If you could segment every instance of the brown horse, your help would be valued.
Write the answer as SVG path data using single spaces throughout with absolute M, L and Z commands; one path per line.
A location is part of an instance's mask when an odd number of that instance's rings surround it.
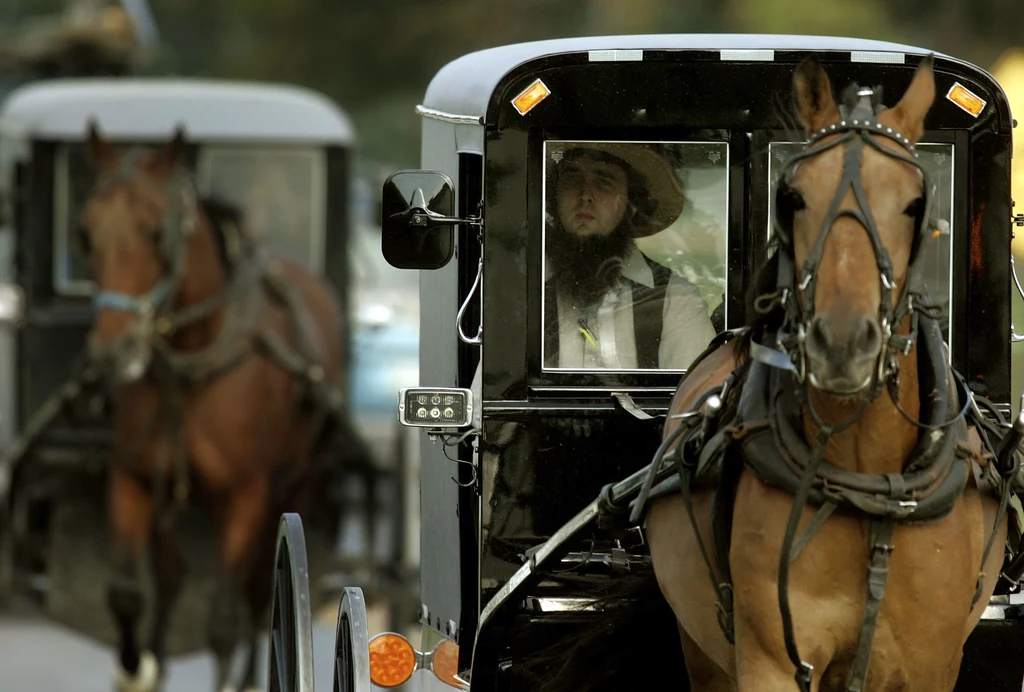
M 992 448 L 968 393 L 951 372 L 933 309 L 915 284 L 915 260 L 932 233 L 929 220 L 930 183 L 913 150 L 936 92 L 931 59 L 927 58 L 897 105 L 885 110 L 872 90 L 853 86 L 840 108 L 824 69 L 812 59 L 799 66 L 793 79 L 797 112 L 809 138 L 806 148 L 791 160 L 775 194 L 777 251 L 758 306 L 758 325 L 714 346 L 691 370 L 678 389 L 663 433 L 666 438 L 686 424 L 685 412 L 725 402 L 718 440 L 727 442 L 717 474 L 704 475 L 702 466 L 714 455 L 716 436 L 692 437 L 704 459 L 680 472 L 692 492 L 656 496 L 646 511 L 646 528 L 657 581 L 676 618 L 694 691 L 887 690 L 942 692 L 954 689 L 964 645 L 993 593 L 1004 556 L 1006 491 L 985 494 L 970 469 L 990 458 L 979 441 Z M 986 464 L 980 485 L 991 479 L 993 464 Z
M 209 644 L 218 661 L 218 690 L 230 684 L 229 665 L 237 645 L 247 641 L 249 662 L 241 688 L 254 684 L 256 636 L 270 597 L 276 520 L 283 511 L 303 511 L 314 461 L 341 415 L 341 391 L 335 384 L 345 360 L 339 304 L 328 285 L 286 258 L 265 258 L 261 248 L 247 241 L 236 212 L 208 200 L 200 200 L 183 158 L 185 151 L 182 133 L 155 152 L 135 148 L 121 156 L 91 128 L 88 150 L 98 181 L 83 211 L 83 239 L 97 286 L 95 321 L 87 343 L 92 357 L 102 365 L 113 390 L 115 418 L 112 462 L 109 472 L 109 522 L 113 551 L 109 604 L 121 636 L 118 690 L 152 690 L 158 686 L 169 614 L 183 580 L 183 561 L 172 530 L 173 511 L 188 499 L 207 509 L 220 531 L 218 582 L 208 625 Z M 148 560 L 155 580 L 153 630 L 142 648 L 134 633 L 144 608 L 140 578 Z

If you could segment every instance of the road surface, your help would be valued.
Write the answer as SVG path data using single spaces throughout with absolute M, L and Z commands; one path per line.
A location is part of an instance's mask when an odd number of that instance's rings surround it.
M 0 618 L 0 691 L 5 692 L 111 692 L 115 658 L 112 650 L 63 627 L 34 616 L 9 615 Z M 164 692 L 206 692 L 213 689 L 214 660 L 209 653 L 179 657 L 170 661 Z M 328 612 L 314 622 L 314 677 L 316 690 L 332 690 L 334 623 Z M 370 612 L 370 632 L 384 631 L 384 613 Z M 264 637 L 260 671 L 261 687 L 265 689 L 266 636 Z M 407 692 L 419 692 L 418 673 L 411 682 L 397 689 Z M 412 641 L 415 647 L 419 644 L 418 637 Z

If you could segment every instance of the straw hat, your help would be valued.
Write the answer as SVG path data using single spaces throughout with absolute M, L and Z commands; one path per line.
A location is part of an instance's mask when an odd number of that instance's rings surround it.
M 567 142 L 549 144 L 549 154 L 553 160 L 555 173 L 551 178 L 552 182 L 556 181 L 558 172 L 564 163 L 582 157 L 588 157 L 615 163 L 633 172 L 636 176 L 630 176 L 632 183 L 638 176 L 642 183 L 643 190 L 630 189 L 630 201 L 637 206 L 637 212 L 633 218 L 634 237 L 642 237 L 652 235 L 665 229 L 679 217 L 684 205 L 684 194 L 680 183 L 668 161 L 647 144 L 624 142 Z

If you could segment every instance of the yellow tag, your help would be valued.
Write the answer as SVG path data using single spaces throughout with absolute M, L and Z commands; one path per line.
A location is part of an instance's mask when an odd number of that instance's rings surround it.
M 513 99 L 512 103 L 520 115 L 525 115 L 544 99 L 551 93 L 544 83 L 538 78 L 529 86 Z
M 947 93 L 946 98 L 974 117 L 977 118 L 985 107 L 987 102 L 969 90 L 957 81 Z
M 592 337 L 588 330 L 581 327 L 579 330 L 580 332 L 586 339 L 591 345 L 591 346 L 596 348 L 596 341 Z

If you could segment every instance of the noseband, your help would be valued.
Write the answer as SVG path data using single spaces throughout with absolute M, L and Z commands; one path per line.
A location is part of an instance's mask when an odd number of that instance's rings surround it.
M 815 287 L 828 234 L 840 218 L 851 217 L 865 230 L 872 245 L 878 267 L 881 293 L 878 317 L 884 339 L 871 389 L 865 399 L 865 404 L 877 399 L 885 383 L 895 377 L 898 370 L 897 354 L 908 355 L 916 339 L 918 311 L 938 318 L 944 311 L 944 306 L 933 306 L 921 282 L 918 268 L 921 245 L 938 222 L 933 217 L 934 186 L 927 170 L 920 164 L 917 151 L 908 138 L 874 118 L 884 107 L 876 104 L 876 94 L 871 88 L 860 88 L 856 93 L 857 101 L 852 109 L 847 105 L 841 106 L 842 121 L 817 131 L 798 153 L 786 160 L 781 178 L 773 184 L 773 227 L 781 242 L 776 292 L 758 299 L 758 310 L 767 310 L 780 303 L 785 311 L 784 321 L 778 333 L 777 346 L 783 357 L 759 349 L 759 354 L 771 359 L 771 365 L 791 371 L 800 383 L 805 382 L 806 342 L 807 329 L 814 317 Z M 895 307 L 892 299 L 896 285 L 891 258 L 883 244 L 862 183 L 861 168 L 865 146 L 917 168 L 923 179 L 924 210 L 913 241 L 907 280 Z M 846 144 L 842 175 L 815 243 L 804 262 L 799 284 L 796 280 L 792 240 L 778 218 L 780 192 L 790 183 L 800 162 Z M 912 318 L 910 334 L 902 335 L 893 333 L 908 315 Z M 857 207 L 839 207 L 848 190 L 852 190 Z M 901 152 L 882 145 L 873 136 L 884 137 L 899 145 Z M 796 288 L 802 292 L 804 307 L 799 306 Z M 830 135 L 836 138 L 822 145 L 822 140 Z
M 188 239 L 196 228 L 196 205 L 198 196 L 193 181 L 187 173 L 179 168 L 164 185 L 154 184 L 165 193 L 171 202 L 171 206 L 161 219 L 157 244 L 161 260 L 169 270 L 150 291 L 140 296 L 114 291 L 99 291 L 94 295 L 93 304 L 96 310 L 105 308 L 132 313 L 142 320 L 148 332 L 155 317 L 169 310 L 168 299 L 175 294 L 185 273 L 185 251 Z M 123 156 L 117 168 L 98 176 L 93 195 L 112 183 L 131 183 L 143 175 L 136 165 L 143 152 L 131 151 Z

